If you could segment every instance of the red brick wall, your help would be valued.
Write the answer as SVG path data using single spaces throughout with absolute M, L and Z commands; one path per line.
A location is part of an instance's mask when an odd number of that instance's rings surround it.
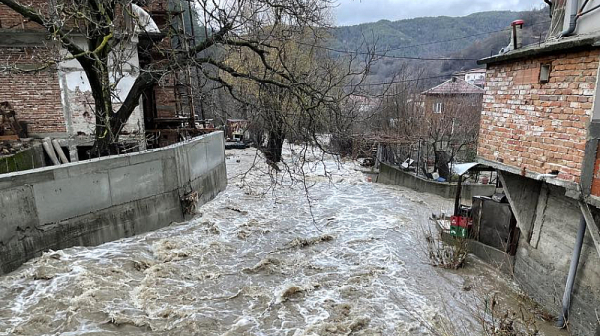
M 548 173 L 553 170 L 558 170 L 560 179 L 571 181 L 579 181 L 586 140 L 587 128 L 592 112 L 593 98 L 600 57 L 600 51 L 595 50 L 511 61 L 488 66 L 480 133 L 478 155 L 484 159 L 501 162 L 527 172 Z M 539 84 L 539 71 L 541 64 L 551 64 L 550 82 L 543 84 Z
M 40 26 L 25 19 L 19 14 L 8 7 L 0 4 L 0 29 L 38 30 L 43 30 L 43 27 Z M 22 4 L 28 5 L 36 9 L 43 14 L 45 14 L 49 1 L 47 0 L 23 0 L 18 2 Z
M 30 133 L 43 133 L 66 132 L 66 128 L 62 109 L 60 88 L 56 69 L 52 68 L 40 72 L 30 73 L 12 73 L 0 70 L 0 101 L 9 101 L 17 113 L 17 119 L 28 122 L 28 129 Z M 31 61 L 31 55 L 37 53 L 29 48 L 0 48 L 0 64 L 13 64 L 16 59 L 21 66 Z
M 171 118 L 176 117 L 177 113 L 177 101 L 175 93 L 175 75 L 167 75 L 162 78 L 158 85 L 155 85 L 155 94 L 157 110 L 157 116 L 160 118 Z

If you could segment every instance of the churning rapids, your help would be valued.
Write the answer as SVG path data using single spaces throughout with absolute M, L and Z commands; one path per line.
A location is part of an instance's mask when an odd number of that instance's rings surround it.
M 519 297 L 515 286 L 494 270 L 474 259 L 461 271 L 450 271 L 432 267 L 426 255 L 422 227 L 427 226 L 429 214 L 451 206 L 447 200 L 402 188 L 373 184 L 349 162 L 339 165 L 333 160 L 326 160 L 325 165 L 314 162 L 306 172 L 306 183 L 283 183 L 274 187 L 264 164 L 244 174 L 256 159 L 253 150 L 227 152 L 229 187 L 214 200 L 199 208 L 197 218 L 185 223 L 174 223 L 161 230 L 91 248 L 79 247 L 48 253 L 29 262 L 13 273 L 0 277 L 0 335 L 275 335 L 290 336 L 313 335 L 476 335 L 479 328 L 483 301 L 495 292 L 514 308 Z M 295 158 L 287 151 L 287 162 Z M 332 174 L 326 178 L 323 166 Z

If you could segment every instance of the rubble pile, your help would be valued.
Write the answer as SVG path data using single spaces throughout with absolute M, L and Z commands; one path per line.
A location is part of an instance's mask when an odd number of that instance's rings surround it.
M 8 141 L 0 141 L 0 157 L 5 156 L 12 155 L 21 151 L 31 148 L 34 144 L 28 139 L 22 139 L 15 141 L 14 140 Z

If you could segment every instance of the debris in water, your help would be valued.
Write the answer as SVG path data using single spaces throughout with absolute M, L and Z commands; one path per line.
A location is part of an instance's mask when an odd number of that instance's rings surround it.
M 248 215 L 248 212 L 231 206 L 226 206 L 225 209 L 240 213 L 240 214 L 244 215 Z
M 317 244 L 321 242 L 327 242 L 331 241 L 335 238 L 334 237 L 330 235 L 325 235 L 321 236 L 312 238 L 296 238 L 289 243 L 288 244 L 289 247 L 294 248 L 303 248 Z
M 56 275 L 49 267 L 45 266 L 40 266 L 40 267 L 36 269 L 33 275 L 33 279 L 36 280 L 49 280 L 55 277 Z
M 143 261 L 133 261 L 133 266 L 136 270 L 141 272 L 147 269 L 152 266 L 150 262 L 142 260 Z
M 244 269 L 243 272 L 252 274 L 253 273 L 257 273 L 265 271 L 265 272 L 272 273 L 277 270 L 277 268 L 281 263 L 281 261 L 277 259 L 273 258 L 267 258 L 262 260 L 254 266 L 253 267 Z
M 287 301 L 292 298 L 297 296 L 302 293 L 306 291 L 306 289 L 301 287 L 297 286 L 294 285 L 286 288 L 279 294 L 278 294 L 276 299 L 275 304 L 279 304 Z

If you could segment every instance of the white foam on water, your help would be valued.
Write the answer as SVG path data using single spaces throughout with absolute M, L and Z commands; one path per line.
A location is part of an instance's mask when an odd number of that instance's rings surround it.
M 467 269 L 461 272 L 450 272 L 433 268 L 424 254 L 421 227 L 428 225 L 428 215 L 442 207 L 451 208 L 451 201 L 414 192 L 403 188 L 369 183 L 353 162 L 342 162 L 316 151 L 302 171 L 292 165 L 293 171 L 271 176 L 261 158 L 253 170 L 247 171 L 256 158 L 253 150 L 227 152 L 229 187 L 212 201 L 197 209 L 202 215 L 186 223 L 177 223 L 157 231 L 89 248 L 79 247 L 48 253 L 31 261 L 15 272 L 0 278 L 0 335 L 201 335 L 205 336 L 252 335 L 300 336 L 305 335 L 433 335 L 430 329 L 448 319 L 461 319 L 469 328 L 477 323 L 477 302 L 460 291 L 465 279 L 490 283 L 481 287 L 485 293 L 496 285 L 511 286 L 492 270 Z M 290 163 L 296 158 L 288 148 L 284 157 Z M 470 295 L 477 297 L 475 285 Z

